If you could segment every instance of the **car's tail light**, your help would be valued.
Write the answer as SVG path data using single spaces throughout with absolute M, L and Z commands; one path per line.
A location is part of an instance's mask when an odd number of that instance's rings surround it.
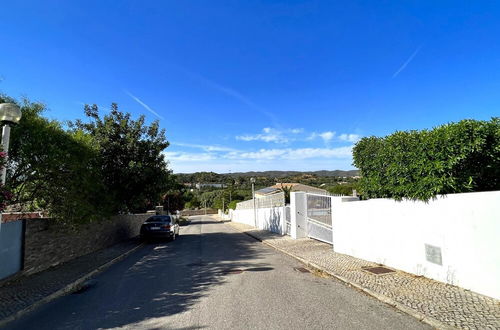
M 165 225 L 161 227 L 164 229 L 169 230 L 171 229 L 171 226 L 169 225 Z

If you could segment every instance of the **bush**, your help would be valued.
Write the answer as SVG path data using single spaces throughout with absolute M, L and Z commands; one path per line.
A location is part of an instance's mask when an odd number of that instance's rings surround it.
M 330 188 L 328 188 L 328 191 L 332 194 L 339 194 L 348 196 L 352 195 L 353 191 L 353 190 L 357 190 L 357 193 L 359 193 L 359 189 L 357 184 L 353 184 L 349 183 L 350 184 L 339 184 L 334 186 Z
M 232 201 L 228 204 L 228 209 L 234 209 L 232 210 L 236 209 L 236 204 L 242 201 L 238 200 L 234 200 Z
M 398 200 L 404 198 L 427 201 L 439 194 L 496 190 L 500 190 L 500 118 L 493 118 L 489 121 L 465 120 L 440 126 L 430 130 L 398 132 L 383 138 L 373 137 L 364 138 L 356 144 L 353 150 L 354 165 L 360 169 L 362 177 L 360 183 L 361 189 L 366 197 L 373 198 L 394 198 Z

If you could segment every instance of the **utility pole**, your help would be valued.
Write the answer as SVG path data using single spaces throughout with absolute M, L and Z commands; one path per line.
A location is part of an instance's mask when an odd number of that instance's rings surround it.
M 231 170 L 229 170 L 229 175 L 231 182 L 230 180 L 231 185 L 229 191 L 229 203 L 231 203 L 232 199 L 232 190 L 234 186 L 234 181 L 231 175 Z
M 252 177 L 250 180 L 252 185 L 252 193 L 253 205 L 254 223 L 254 227 L 257 228 L 257 222 L 256 211 L 255 196 L 255 192 L 254 188 L 255 178 Z

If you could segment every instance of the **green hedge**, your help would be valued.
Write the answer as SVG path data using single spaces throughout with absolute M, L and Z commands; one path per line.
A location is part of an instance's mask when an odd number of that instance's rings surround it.
M 393 198 L 399 200 L 403 198 L 426 201 L 440 194 L 479 191 L 500 190 L 500 118 L 496 117 L 488 121 L 465 120 L 440 126 L 430 130 L 397 132 L 382 138 L 372 136 L 364 138 L 357 143 L 353 150 L 354 165 L 360 169 L 362 177 L 360 181 L 361 188 L 365 196 L 369 198 Z

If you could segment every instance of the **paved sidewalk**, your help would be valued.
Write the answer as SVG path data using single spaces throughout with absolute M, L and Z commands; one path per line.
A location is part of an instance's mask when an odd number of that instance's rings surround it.
M 9 282 L 3 283 L 0 287 L 0 325 L 9 318 L 37 303 L 64 288 L 113 260 L 121 256 L 139 246 L 140 242 L 136 239 L 133 239 L 114 245 L 108 248 L 91 253 L 77 258 L 57 266 L 29 276 L 23 276 Z
M 231 226 L 260 240 L 264 243 L 296 258 L 313 267 L 324 271 L 350 284 L 391 305 L 412 315 L 437 328 L 486 329 L 500 329 L 500 301 L 467 290 L 401 271 L 382 275 L 374 275 L 363 270 L 362 267 L 369 266 L 378 266 L 378 264 L 359 259 L 346 255 L 333 252 L 331 245 L 307 238 L 294 240 L 287 236 L 283 236 L 260 230 L 244 224 L 228 222 Z

